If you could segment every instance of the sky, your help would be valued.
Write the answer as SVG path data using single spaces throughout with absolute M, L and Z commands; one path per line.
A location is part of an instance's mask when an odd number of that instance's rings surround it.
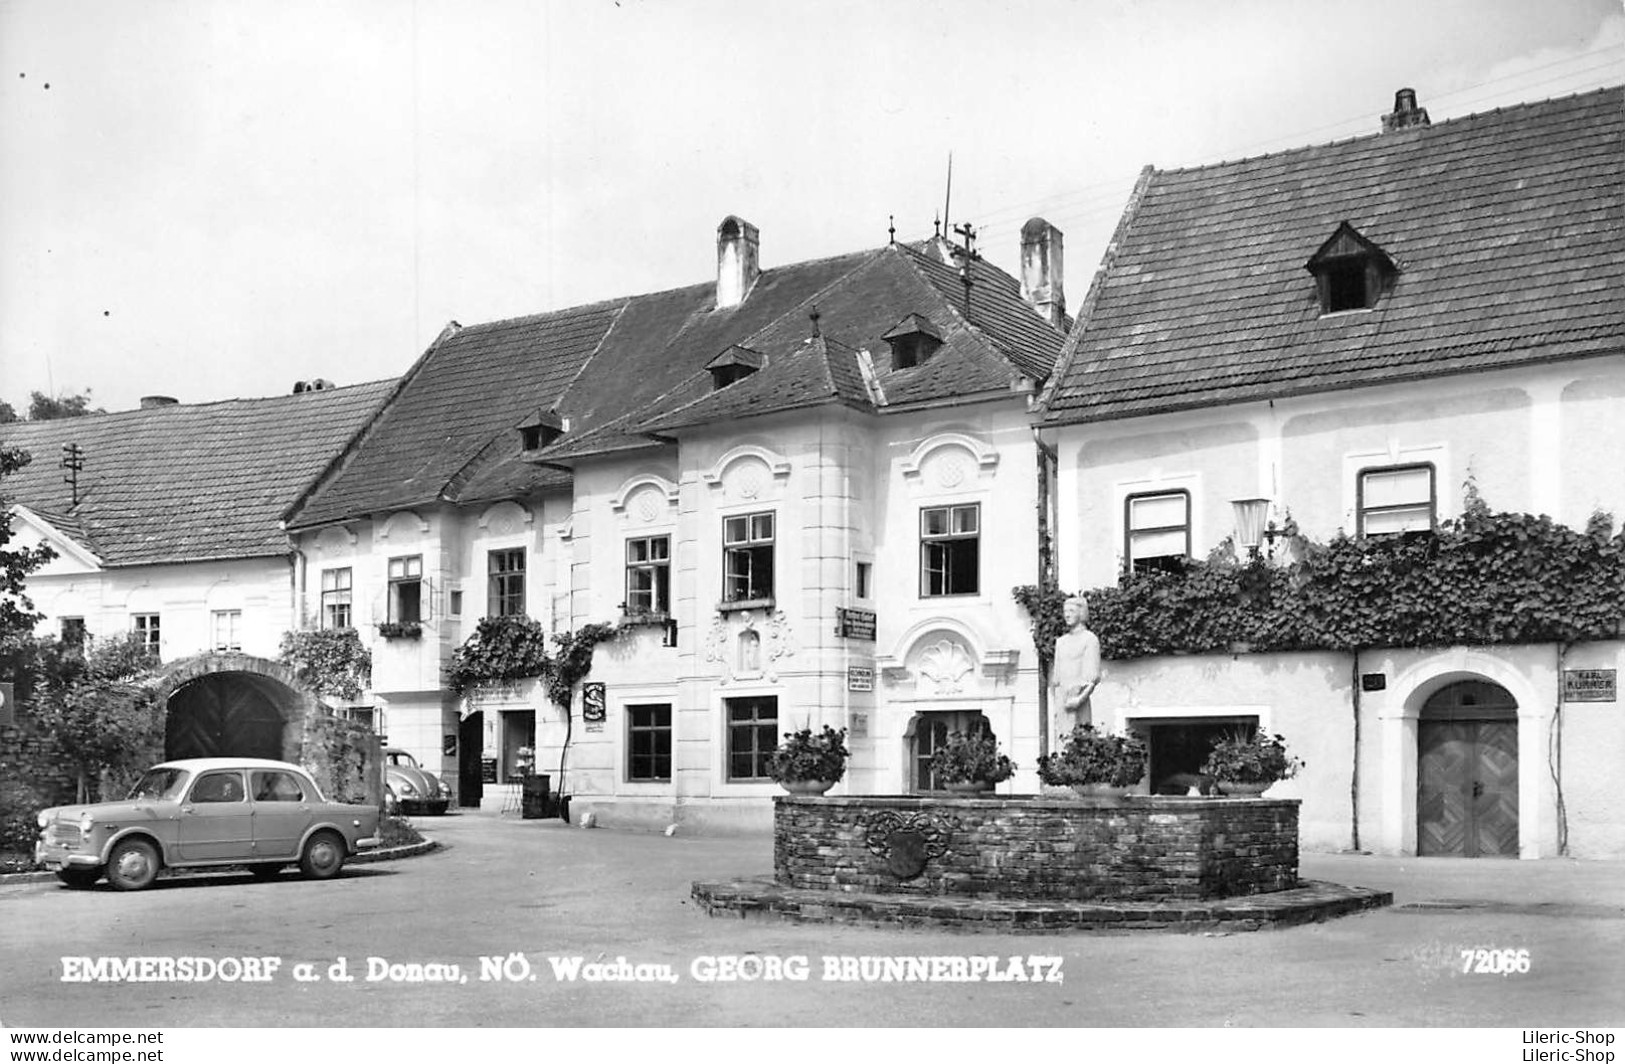
M 764 268 L 846 252 L 931 235 L 936 217 L 975 226 L 983 255 L 1014 273 L 1022 222 L 1041 215 L 1065 232 L 1066 292 L 1079 303 L 1140 168 L 1198 165 L 1377 132 L 1397 88 L 1414 86 L 1433 121 L 1625 82 L 1625 11 L 1620 0 L 1092 0 L 721 2 L 694 0 L 142 0 L 0 0 L 0 398 L 23 411 L 33 390 L 60 396 L 91 390 L 93 406 L 129 410 L 146 394 L 197 402 L 285 393 L 311 377 L 347 384 L 400 376 L 451 319 L 469 324 L 701 282 L 714 276 L 716 226 L 731 213 L 758 226 Z

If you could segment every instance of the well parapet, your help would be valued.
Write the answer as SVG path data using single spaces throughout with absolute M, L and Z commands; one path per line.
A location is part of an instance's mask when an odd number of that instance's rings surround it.
M 1020 900 L 1145 902 L 1223 898 L 1288 890 L 1298 886 L 1298 803 L 1297 799 L 1129 797 L 1120 801 L 1031 797 L 779 796 L 775 800 L 775 881 L 784 887 L 808 890 Z

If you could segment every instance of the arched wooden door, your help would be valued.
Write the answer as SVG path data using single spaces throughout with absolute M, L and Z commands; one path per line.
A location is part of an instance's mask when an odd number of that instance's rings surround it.
M 1453 683 L 1430 696 L 1420 713 L 1418 739 L 1418 855 L 1516 857 L 1519 851 L 1517 706 L 1510 693 L 1496 684 L 1475 680 Z
M 168 699 L 164 755 L 170 759 L 219 756 L 284 759 L 283 735 L 288 715 L 281 704 L 296 696 L 274 681 L 251 673 L 218 672 L 199 677 L 176 690 Z

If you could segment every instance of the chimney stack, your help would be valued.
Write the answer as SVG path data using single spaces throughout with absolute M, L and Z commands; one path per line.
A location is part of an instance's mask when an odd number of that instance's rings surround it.
M 1063 233 L 1042 218 L 1035 217 L 1025 223 L 1021 231 L 1021 296 L 1042 316 L 1058 328 L 1062 327 L 1065 313 L 1065 300 L 1063 284 Z
M 179 401 L 174 397 L 159 395 L 150 395 L 139 398 L 139 409 L 146 410 L 176 405 Z
M 717 231 L 717 270 L 716 309 L 732 308 L 743 302 L 760 272 L 758 263 L 759 235 L 757 228 L 744 220 L 731 215 L 723 220 Z
M 1382 127 L 1384 133 L 1412 127 L 1425 127 L 1431 125 L 1427 110 L 1417 105 L 1417 95 L 1413 88 L 1402 88 L 1396 92 L 1393 112 L 1382 117 Z

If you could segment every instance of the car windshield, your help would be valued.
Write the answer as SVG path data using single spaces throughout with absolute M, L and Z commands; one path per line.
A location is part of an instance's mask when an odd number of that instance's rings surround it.
M 174 768 L 156 768 L 147 771 L 132 789 L 128 797 L 132 800 L 144 798 L 157 799 L 177 799 L 183 790 L 189 775 L 185 770 Z
M 410 754 L 403 751 L 396 751 L 388 754 L 388 759 L 391 764 L 402 766 L 417 768 L 417 764 L 414 758 Z

